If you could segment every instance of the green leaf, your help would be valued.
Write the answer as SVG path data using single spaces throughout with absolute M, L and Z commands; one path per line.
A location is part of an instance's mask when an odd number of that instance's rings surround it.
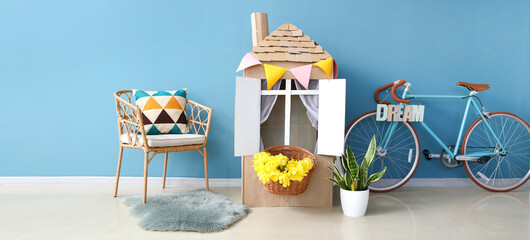
M 375 136 L 373 136 L 371 140 L 366 153 L 361 164 L 359 175 L 360 180 L 362 184 L 361 185 L 361 189 L 365 189 L 368 187 L 367 183 L 368 173 L 369 167 L 375 155 L 376 149 L 376 143 Z
M 358 174 L 358 168 L 359 168 L 354 155 L 349 146 L 347 148 L 347 153 L 348 159 L 347 164 L 348 162 L 348 166 L 353 177 L 356 178 Z
M 356 181 L 356 185 L 355 187 L 356 191 L 359 191 L 366 190 L 365 186 L 364 188 L 364 183 L 359 180 L 361 179 L 357 179 Z
M 354 179 L 353 178 L 351 174 L 352 173 L 346 172 L 345 177 L 345 184 L 351 188 L 351 186 L 353 182 Z
M 334 168 L 335 166 L 336 173 L 341 177 L 339 178 L 344 179 L 345 176 L 344 175 L 338 168 L 335 164 Z
M 376 151 L 376 142 L 375 135 L 374 135 L 371 140 L 368 148 L 363 160 L 364 163 L 365 159 L 367 161 L 367 165 L 370 166 L 373 159 L 375 155 Z
M 332 166 L 328 166 L 328 168 L 333 174 L 335 179 L 337 180 L 341 180 L 344 178 L 338 174 L 340 174 L 340 172 L 338 173 L 334 171 L 331 167 Z
M 340 188 L 347 190 L 348 190 L 352 189 L 346 184 L 344 180 L 340 181 L 337 181 Z
M 372 174 L 368 179 L 366 186 L 368 187 L 370 183 L 377 181 L 385 174 L 387 167 L 384 168 L 384 169 L 377 173 Z
M 358 183 L 360 184 L 358 188 L 360 189 L 364 189 L 367 179 L 368 171 L 368 167 L 364 164 L 365 162 L 364 160 L 363 163 L 361 165 L 359 172 L 359 179 Z
M 329 180 L 338 185 L 339 185 L 338 181 L 336 181 L 336 180 L 332 178 L 328 178 L 328 180 Z
M 327 179 L 337 184 L 340 188 L 347 190 L 351 190 L 351 186 L 349 186 L 346 184 L 345 177 L 340 171 L 337 165 L 333 163 L 329 163 L 328 168 L 333 174 L 335 178 L 336 179 L 330 178 Z
M 345 171 L 350 171 L 349 166 L 348 168 L 347 158 L 346 156 L 342 154 L 341 161 L 342 166 Z
M 341 174 L 342 175 L 343 175 L 336 164 L 335 163 L 331 163 L 331 164 L 337 172 Z
M 354 159 L 355 161 L 355 157 L 352 151 L 351 150 L 351 149 L 348 145 L 346 153 L 349 160 L 350 159 Z
M 339 186 L 339 187 L 344 189 L 348 190 L 350 189 L 346 189 L 346 183 L 345 185 L 344 181 L 336 181 L 335 179 L 329 178 L 327 179 L 333 182 Z
M 333 173 L 338 175 L 341 180 L 342 178 L 343 180 L 344 176 L 341 172 L 336 164 L 332 163 L 328 164 L 331 165 L 334 169 L 334 170 L 329 167 L 331 166 L 328 166 L 328 170 L 329 168 Z
M 332 167 L 334 167 L 335 164 L 331 162 L 330 162 L 327 167 L 329 168 L 327 169 L 331 169 L 329 170 L 333 172 L 334 171 Z

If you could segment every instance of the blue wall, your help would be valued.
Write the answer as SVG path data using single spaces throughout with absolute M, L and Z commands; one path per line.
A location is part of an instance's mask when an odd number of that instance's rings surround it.
M 3 103 L 0 121 L 0 176 L 114 176 L 118 152 L 116 115 L 112 92 L 121 89 L 168 89 L 189 88 L 189 97 L 214 109 L 214 119 L 208 144 L 210 176 L 220 178 L 240 178 L 240 161 L 233 157 L 233 118 L 235 70 L 242 56 L 251 49 L 250 13 L 256 11 L 268 12 L 271 31 L 283 23 L 295 24 L 332 54 L 339 64 L 340 77 L 348 79 L 347 123 L 356 116 L 375 107 L 372 96 L 376 87 L 398 79 L 406 79 L 414 84 L 414 93 L 465 94 L 465 88 L 455 86 L 457 80 L 491 84 L 492 89 L 480 94 L 489 111 L 510 111 L 530 120 L 530 113 L 526 105 L 530 102 L 529 59 L 529 17 L 530 3 L 526 1 L 486 1 L 482 0 L 460 1 L 268 1 L 111 1 L 103 0 L 81 1 L 2 1 L 0 5 L 0 76 Z M 449 100 L 444 104 L 427 106 L 426 121 L 436 130 L 458 125 L 458 114 L 463 112 L 464 104 Z M 170 154 L 169 176 L 202 177 L 202 161 L 197 153 Z M 427 162 L 422 158 L 416 177 L 466 177 L 464 169 L 444 169 L 439 161 Z M 129 176 L 142 176 L 142 153 L 138 150 L 125 150 L 122 175 Z M 419 128 L 422 147 L 436 153 L 441 149 Z M 161 176 L 163 156 L 157 156 L 150 166 L 150 176 Z M 456 131 L 442 131 L 440 137 L 449 142 L 456 138 Z

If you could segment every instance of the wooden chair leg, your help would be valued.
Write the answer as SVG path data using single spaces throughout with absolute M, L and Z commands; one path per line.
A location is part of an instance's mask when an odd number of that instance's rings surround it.
M 120 146 L 119 154 L 118 167 L 117 165 L 116 179 L 115 184 L 114 197 L 116 197 L 117 196 L 119 180 L 121 167 L 122 159 L 123 147 Z
M 144 152 L 144 183 L 143 200 L 143 204 L 147 203 L 146 202 L 147 190 L 147 186 L 148 170 L 148 166 L 149 162 L 148 155 L 149 152 Z
M 207 191 L 209 191 L 209 185 L 208 174 L 207 157 L 207 152 L 206 147 L 202 148 L 204 149 L 204 155 L 203 153 L 204 161 L 205 177 L 206 192 Z
M 166 152 L 165 155 L 164 165 L 163 176 L 163 188 L 165 188 L 166 184 L 166 178 L 167 166 L 168 156 L 168 152 Z

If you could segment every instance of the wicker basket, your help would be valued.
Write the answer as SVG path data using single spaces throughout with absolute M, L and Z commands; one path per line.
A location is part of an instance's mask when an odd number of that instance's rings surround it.
M 305 149 L 299 147 L 287 145 L 280 145 L 276 146 L 273 146 L 266 149 L 263 151 L 268 152 L 272 155 L 277 155 L 281 153 L 283 155 L 294 160 L 303 160 L 304 158 L 308 158 L 313 162 L 313 167 L 309 171 L 302 181 L 297 181 L 291 180 L 290 186 L 284 187 L 278 182 L 269 181 L 269 183 L 264 184 L 265 189 L 269 192 L 273 194 L 284 195 L 297 195 L 302 193 L 306 190 L 310 180 L 312 173 L 316 166 L 315 156 L 311 153 Z

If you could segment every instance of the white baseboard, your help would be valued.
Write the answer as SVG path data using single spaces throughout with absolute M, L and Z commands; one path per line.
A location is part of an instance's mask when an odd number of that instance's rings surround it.
M 115 184 L 115 177 L 85 177 L 73 176 L 71 177 L 0 177 L 0 185 L 113 185 Z M 204 178 L 171 177 L 166 177 L 166 186 L 177 187 L 204 187 L 205 183 Z M 241 187 L 241 178 L 209 178 L 209 186 L 214 187 Z M 120 186 L 125 186 L 129 185 L 134 186 L 138 186 L 143 184 L 143 177 L 120 177 Z M 162 185 L 162 177 L 148 177 L 148 185 Z
M 115 182 L 115 177 L 90 177 L 72 176 L 70 177 L 0 177 L 0 186 L 43 185 L 89 185 L 114 186 Z M 402 187 L 459 187 L 476 186 L 470 178 L 412 178 Z M 174 177 L 167 177 L 166 182 L 166 186 L 171 187 L 204 187 L 204 178 Z M 214 187 L 231 187 L 236 188 L 241 187 L 241 178 L 209 178 L 209 186 Z M 120 177 L 120 186 L 141 186 L 143 183 L 143 177 Z M 149 177 L 147 185 L 162 186 L 162 177 Z M 521 187 L 530 187 L 530 181 L 529 181 Z
M 114 185 L 115 177 L 85 177 L 74 176 L 70 177 L 0 177 L 0 185 Z M 451 187 L 474 186 L 474 184 L 469 178 L 413 178 L 403 187 L 427 187 L 446 186 Z M 199 187 L 204 186 L 204 179 L 202 178 L 174 177 L 167 177 L 166 184 L 168 186 L 185 187 Z M 210 178 L 209 181 L 210 186 L 215 187 L 241 187 L 241 178 Z M 120 185 L 130 185 L 137 186 L 143 184 L 143 177 L 120 177 Z M 162 177 L 149 177 L 148 181 L 148 185 L 162 185 Z

